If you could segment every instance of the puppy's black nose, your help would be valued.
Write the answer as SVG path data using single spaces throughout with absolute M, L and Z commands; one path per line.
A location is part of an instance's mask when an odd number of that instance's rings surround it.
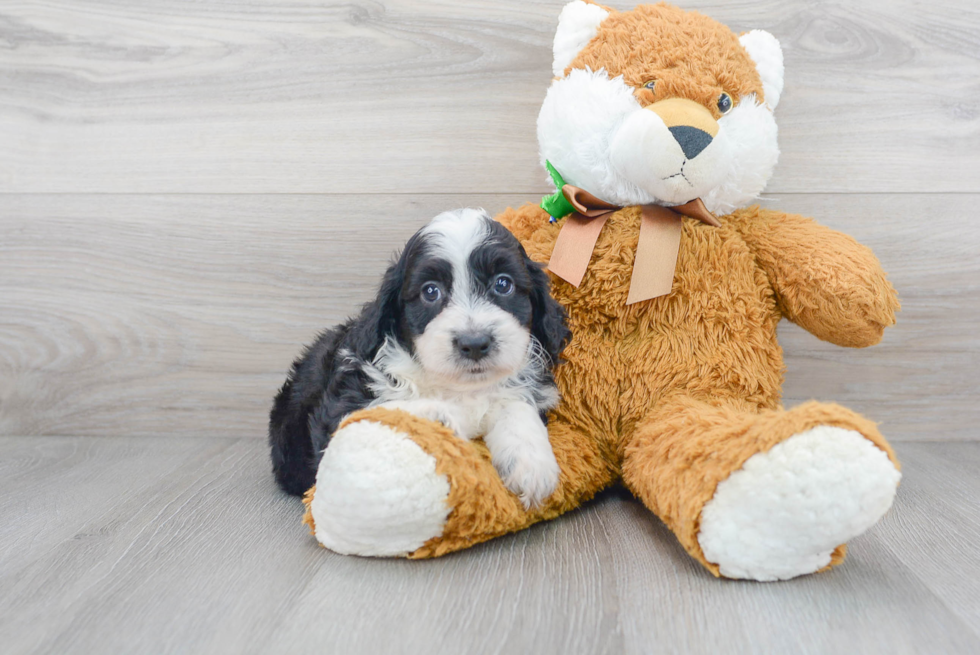
M 489 354 L 492 346 L 492 339 L 489 334 L 478 332 L 472 333 L 465 333 L 457 335 L 454 340 L 454 345 L 463 358 L 471 360 L 475 362 L 481 360 Z

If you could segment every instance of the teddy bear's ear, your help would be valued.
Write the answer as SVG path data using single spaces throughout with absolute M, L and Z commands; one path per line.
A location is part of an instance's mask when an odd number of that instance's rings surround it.
M 740 42 L 754 62 L 762 80 L 766 104 L 773 110 L 777 106 L 782 92 L 784 83 L 783 79 L 784 71 L 782 50 L 778 41 L 771 33 L 761 30 L 753 30 L 740 36 Z
M 553 44 L 553 72 L 556 77 L 561 77 L 567 67 L 596 34 L 599 24 L 609 15 L 608 11 L 597 5 L 588 3 L 581 0 L 576 0 L 565 5 L 560 14 L 559 21 Z

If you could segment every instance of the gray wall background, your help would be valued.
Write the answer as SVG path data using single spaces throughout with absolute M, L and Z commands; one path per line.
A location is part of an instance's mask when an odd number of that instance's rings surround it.
M 432 215 L 446 208 L 479 204 L 492 212 L 539 197 L 549 189 L 537 163 L 534 122 L 550 78 L 550 43 L 561 2 L 468 2 L 403 0 L 341 3 L 85 0 L 0 6 L 0 435 L 207 436 L 264 437 L 266 409 L 292 358 L 317 330 L 342 319 L 370 297 L 391 252 Z M 904 301 L 899 323 L 876 348 L 854 352 L 825 344 L 785 322 L 780 330 L 787 361 L 786 404 L 813 398 L 840 401 L 878 420 L 893 441 L 971 439 L 977 436 L 980 296 L 980 6 L 970 0 L 939 3 L 881 0 L 851 4 L 776 0 L 759 2 L 686 2 L 739 30 L 766 28 L 780 38 L 786 54 L 786 91 L 777 110 L 783 155 L 764 202 L 847 231 L 876 250 Z

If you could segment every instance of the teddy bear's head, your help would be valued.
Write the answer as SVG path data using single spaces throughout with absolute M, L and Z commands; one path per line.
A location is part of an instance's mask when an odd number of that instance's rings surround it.
M 676 206 L 700 197 L 711 212 L 725 214 L 752 201 L 765 187 L 778 157 L 777 128 L 772 114 L 783 87 L 782 51 L 774 36 L 758 29 L 739 36 L 723 25 L 703 15 L 665 4 L 643 5 L 624 13 L 580 0 L 574 0 L 562 9 L 554 42 L 554 79 L 538 117 L 538 135 L 542 164 L 549 161 L 566 182 L 582 188 L 605 201 L 619 205 L 659 204 Z

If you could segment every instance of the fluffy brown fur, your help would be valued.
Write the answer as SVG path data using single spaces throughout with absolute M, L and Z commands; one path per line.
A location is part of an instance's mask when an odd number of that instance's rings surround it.
M 595 435 L 630 489 L 676 533 L 687 551 L 717 575 L 717 567 L 705 561 L 697 542 L 700 509 L 710 500 L 718 483 L 740 468 L 749 457 L 819 423 L 859 431 L 895 460 L 894 453 L 871 422 L 836 404 L 809 403 L 785 412 L 779 405 L 783 370 L 782 352 L 776 339 L 776 324 L 785 316 L 833 344 L 856 347 L 877 343 L 899 307 L 896 296 L 872 252 L 849 237 L 802 217 L 750 207 L 722 218 L 723 227 L 716 229 L 686 218 L 672 292 L 666 296 L 630 306 L 625 305 L 639 227 L 639 209 L 630 207 L 613 214 L 600 236 L 586 277 L 579 289 L 557 280 L 554 293 L 569 311 L 574 338 L 566 352 L 567 364 L 559 369 L 557 379 L 563 399 L 555 421 L 579 426 L 585 433 Z M 519 237 L 532 258 L 548 261 L 558 232 L 538 206 L 528 205 L 497 217 Z M 844 559 L 840 550 L 833 562 Z
M 760 102 L 764 101 L 762 82 L 753 62 L 740 44 L 737 35 L 726 29 L 718 29 L 718 23 L 701 14 L 663 3 L 655 5 L 642 5 L 629 12 L 613 12 L 600 26 L 596 36 L 578 55 L 566 71 L 572 68 L 606 69 L 610 77 L 623 76 L 625 83 L 639 89 L 635 95 L 643 105 L 667 98 L 677 97 L 692 100 L 707 107 L 718 119 L 720 115 L 715 102 L 720 93 L 727 92 L 737 102 L 744 95 L 755 93 Z M 653 91 L 643 88 L 648 81 L 656 81 Z M 692 40 L 701 46 L 695 52 L 691 48 Z

